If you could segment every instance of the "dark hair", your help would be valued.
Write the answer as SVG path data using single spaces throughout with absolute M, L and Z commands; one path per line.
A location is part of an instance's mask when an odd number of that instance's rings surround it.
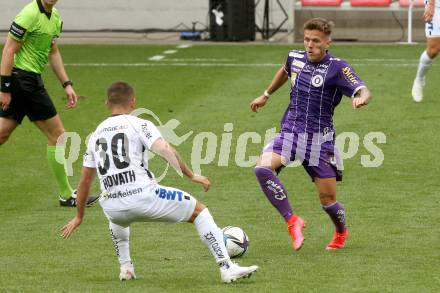
M 332 29 L 334 27 L 334 23 L 333 22 L 323 18 L 315 18 L 308 20 L 304 25 L 304 30 L 317 30 L 322 32 L 329 36 L 331 35 Z
M 107 99 L 111 104 L 118 105 L 122 105 L 126 104 L 134 98 L 134 91 L 133 87 L 128 84 L 127 82 L 121 81 L 117 81 L 113 83 L 112 83 L 107 90 Z

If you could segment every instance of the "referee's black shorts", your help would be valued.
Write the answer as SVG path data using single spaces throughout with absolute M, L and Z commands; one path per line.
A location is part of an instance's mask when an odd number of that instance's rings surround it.
M 46 120 L 54 117 L 57 113 L 56 109 L 45 88 L 40 75 L 35 73 L 22 70 L 17 68 L 13 68 L 12 75 L 12 79 L 11 102 L 8 109 L 4 112 L 0 107 L 0 117 L 10 118 L 16 121 L 20 124 L 25 116 L 28 116 L 30 121 Z

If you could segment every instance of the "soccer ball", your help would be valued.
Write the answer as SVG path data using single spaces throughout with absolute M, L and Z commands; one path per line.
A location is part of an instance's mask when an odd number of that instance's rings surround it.
M 245 254 L 248 248 L 249 244 L 249 239 L 247 235 L 241 228 L 234 226 L 227 226 L 222 229 L 225 245 L 228 253 L 231 258 L 241 257 Z

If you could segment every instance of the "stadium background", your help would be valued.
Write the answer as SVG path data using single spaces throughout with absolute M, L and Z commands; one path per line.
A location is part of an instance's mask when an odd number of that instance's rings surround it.
M 398 25 L 391 11 L 371 12 L 353 9 L 352 11 L 296 11 L 296 28 L 304 19 L 321 15 L 336 20 L 335 38 L 340 40 L 355 39 L 368 42 L 334 42 L 331 53 L 350 62 L 372 91 L 374 98 L 369 106 L 354 112 L 348 99 L 344 99 L 336 110 L 335 121 L 337 132 L 354 132 L 360 137 L 359 150 L 354 157 L 345 161 L 344 180 L 338 187 L 338 198 L 347 206 L 347 218 L 350 235 L 345 249 L 331 253 L 323 249 L 330 239 L 333 227 L 319 205 L 314 187 L 301 168 L 288 169 L 281 174 L 294 207 L 308 222 L 305 245 L 299 253 L 292 253 L 289 237 L 280 217 L 263 196 L 255 180 L 252 168 L 237 167 L 234 163 L 235 148 L 231 152 L 229 166 L 218 166 L 218 153 L 210 164 L 202 166 L 203 173 L 212 180 L 212 190 L 205 195 L 200 188 L 170 172 L 162 183 L 186 190 L 208 205 L 219 226 L 234 225 L 242 227 L 250 235 L 251 245 L 246 256 L 238 262 L 245 265 L 258 264 L 262 270 L 249 280 L 227 286 L 220 283 L 218 272 L 206 248 L 198 240 L 193 226 L 137 223 L 132 226 L 131 248 L 138 278 L 135 282 L 121 283 L 117 278 L 119 270 L 105 220 L 99 207 L 87 208 L 85 222 L 72 238 L 66 241 L 59 237 L 60 227 L 75 214 L 73 209 L 60 209 L 57 199 L 57 189 L 45 158 L 46 142 L 40 132 L 26 119 L 0 151 L 0 292 L 337 292 L 439 292 L 440 285 L 439 176 L 439 86 L 440 72 L 436 63 L 427 76 L 426 97 L 423 103 L 415 104 L 411 99 L 410 90 L 419 57 L 425 46 L 420 11 L 414 12 L 414 39 L 420 43 L 416 45 L 394 44 L 398 41 L 405 42 L 406 12 L 393 12 L 403 25 Z M 191 27 L 192 20 L 206 24 L 208 1 L 74 1 L 60 0 L 58 6 L 67 30 L 60 40 L 63 57 L 78 94 L 85 96 L 75 110 L 66 110 L 63 90 L 49 68 L 42 75 L 67 130 L 76 132 L 84 139 L 108 114 L 103 105 L 106 86 L 116 79 L 129 80 L 137 90 L 138 106 L 150 109 L 165 122 L 175 118 L 182 123 L 176 130 L 178 135 L 194 132 L 213 132 L 219 138 L 224 135 L 224 123 L 234 123 L 232 145 L 236 147 L 238 134 L 256 130 L 262 137 L 267 129 L 277 126 L 288 101 L 288 85 L 271 97 L 270 103 L 256 115 L 249 110 L 248 102 L 263 91 L 290 50 L 303 48 L 299 38 L 295 44 L 288 44 L 285 30 L 274 36 L 272 42 L 262 41 L 259 33 L 256 42 L 205 42 L 179 41 L 180 31 Z M 360 156 L 370 155 L 363 145 L 364 136 L 373 131 L 384 132 L 388 141 L 378 145 L 386 158 L 379 168 L 363 168 Z M 28 0 L 0 1 L 2 41 L 13 17 Z M 193 137 L 177 147 L 187 162 L 191 159 Z M 282 14 L 271 0 L 274 28 L 282 19 Z M 249 143 L 247 155 L 258 155 L 263 145 Z M 74 164 L 73 186 L 78 182 L 81 159 Z M 161 162 L 152 160 L 152 170 L 162 170 Z M 260 6 L 256 13 L 257 24 L 261 25 L 262 13 Z M 149 60 L 159 54 L 166 57 L 158 61 Z M 191 47 L 181 48 L 182 43 Z
M 156 1 L 152 0 L 133 0 L 123 1 L 107 0 L 89 1 L 85 0 L 69 1 L 62 0 L 56 5 L 62 14 L 65 31 L 130 31 L 155 32 L 186 31 L 192 29 L 192 23 L 197 21 L 196 30 L 202 30 L 209 25 L 209 0 Z M 301 30 L 302 24 L 306 19 L 317 16 L 321 16 L 334 20 L 338 28 L 335 33 L 333 38 L 343 40 L 393 42 L 406 41 L 408 15 L 404 8 L 397 11 L 398 3 L 394 0 L 390 7 L 373 7 L 374 11 L 364 7 L 354 7 L 350 10 L 341 10 L 336 7 L 327 7 L 323 10 L 302 10 L 295 5 L 295 23 L 296 41 L 301 40 Z M 282 24 L 285 18 L 284 10 L 288 12 L 293 8 L 291 0 L 269 0 L 268 4 L 269 8 L 269 22 L 272 29 L 276 28 L 281 24 L 281 31 L 286 32 L 292 25 L 287 21 Z M 15 1 L 3 1 L 1 5 L 2 9 L 2 16 L 0 20 L 0 30 L 6 31 L 9 27 L 10 21 L 28 0 L 17 0 Z M 424 28 L 421 9 L 416 7 L 413 16 L 413 41 L 424 41 Z M 265 0 L 256 1 L 255 22 L 260 28 L 263 24 Z M 286 34 L 278 34 L 272 39 L 282 42 L 288 42 Z M 116 38 L 119 34 L 108 35 Z M 257 33 L 257 39 L 262 37 Z

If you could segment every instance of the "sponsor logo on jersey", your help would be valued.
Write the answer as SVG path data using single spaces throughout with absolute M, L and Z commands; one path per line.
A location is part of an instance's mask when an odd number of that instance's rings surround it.
M 156 190 L 156 193 L 161 199 L 174 200 L 182 201 L 183 199 L 183 192 L 176 190 L 169 190 L 162 188 L 160 188 Z M 189 199 L 189 197 L 185 196 L 185 199 Z
M 128 183 L 135 182 L 136 180 L 136 176 L 134 170 L 129 170 L 131 171 L 126 171 L 119 173 L 107 176 L 103 178 L 102 183 L 103 184 L 105 189 L 107 189 L 110 187 L 122 185 Z
M 306 64 L 303 69 L 302 71 L 305 72 L 313 72 L 315 69 L 316 68 L 312 65 Z
M 300 68 L 304 68 L 305 64 L 305 63 L 299 60 L 295 60 L 292 62 L 292 66 L 294 66 Z
M 342 70 L 343 74 L 347 81 L 348 81 L 354 85 L 357 85 L 359 82 L 355 76 L 352 71 L 349 67 L 344 67 Z
M 291 86 L 293 87 L 295 85 L 296 81 L 297 74 L 296 72 L 292 72 L 291 75 Z
M 298 73 L 302 70 L 301 69 L 296 67 L 291 67 L 291 72 Z
M 115 126 L 107 127 L 102 129 L 98 132 L 95 134 L 98 135 L 104 132 L 108 132 L 117 131 L 121 130 L 128 129 L 129 126 L 127 125 L 117 125 L 119 126 Z
M 289 55 L 289 57 L 298 58 L 304 58 L 304 54 L 301 54 L 297 52 L 290 52 Z
M 324 81 L 324 80 L 323 76 L 318 74 L 318 75 L 313 76 L 311 82 L 311 83 L 314 87 L 318 87 L 322 86 L 322 85 Z
M 114 199 L 119 198 L 123 198 L 134 195 L 139 194 L 140 194 L 144 191 L 143 190 L 142 188 L 135 188 L 137 189 L 133 189 L 124 191 L 120 191 L 113 193 L 108 193 L 103 196 L 105 198 L 111 199 L 110 198 Z
M 152 138 L 152 136 L 149 130 L 148 129 L 148 124 L 146 123 L 141 125 L 142 131 L 145 137 L 148 139 Z
M 321 68 L 319 68 L 314 71 L 318 73 L 325 74 L 327 71 L 327 69 Z

